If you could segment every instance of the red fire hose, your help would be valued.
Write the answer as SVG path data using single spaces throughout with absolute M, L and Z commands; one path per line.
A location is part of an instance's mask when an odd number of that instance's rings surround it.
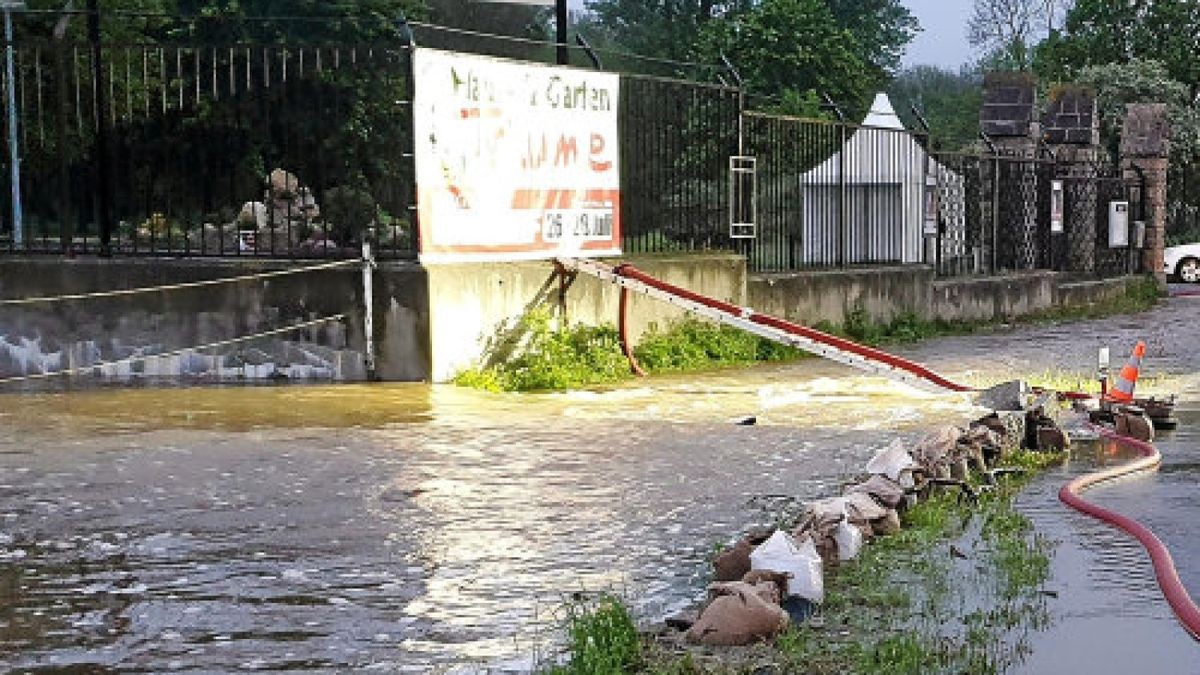
M 1062 487 L 1059 493 L 1060 500 L 1074 509 L 1120 528 L 1137 539 L 1148 552 L 1159 584 L 1167 601 L 1185 630 L 1196 640 L 1200 640 L 1200 609 L 1192 599 L 1181 581 L 1169 550 L 1150 529 L 1129 517 L 1107 510 L 1083 499 L 1079 494 L 1092 486 L 1124 476 L 1157 468 L 1161 463 L 1161 455 L 1155 447 L 1148 443 L 1119 435 L 1107 430 L 1101 430 L 1102 434 L 1123 446 L 1137 451 L 1141 457 L 1123 465 L 1087 474 L 1073 480 Z

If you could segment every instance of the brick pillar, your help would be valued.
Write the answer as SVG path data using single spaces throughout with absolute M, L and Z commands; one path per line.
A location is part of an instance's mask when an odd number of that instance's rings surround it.
M 1034 269 L 1037 261 L 1037 171 L 1032 160 L 1036 157 L 1039 125 L 1035 118 L 1037 101 L 1036 80 L 1031 73 L 989 73 L 984 80 L 984 100 L 981 112 L 981 129 L 995 144 L 1000 161 L 992 161 L 987 177 L 998 183 L 987 196 L 992 209 L 985 214 L 984 222 L 996 221 L 995 234 L 992 243 L 997 268 Z
M 1097 237 L 1097 165 L 1101 155 L 1098 108 L 1094 93 L 1081 87 L 1061 86 L 1052 91 L 1043 119 L 1043 138 L 1054 154 L 1059 165 L 1059 175 L 1063 177 L 1066 203 L 1065 224 L 1065 253 L 1067 270 L 1088 273 L 1095 272 Z
M 1155 275 L 1161 289 L 1166 290 L 1166 278 L 1164 270 L 1164 248 L 1167 198 L 1167 181 L 1170 147 L 1170 130 L 1165 104 L 1127 104 L 1121 146 L 1121 161 L 1126 181 L 1135 185 L 1140 184 L 1144 175 L 1146 188 L 1142 196 L 1146 228 L 1146 239 L 1142 257 L 1144 270 Z

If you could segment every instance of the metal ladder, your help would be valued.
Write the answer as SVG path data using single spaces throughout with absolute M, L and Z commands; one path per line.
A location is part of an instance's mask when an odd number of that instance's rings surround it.
M 740 312 L 736 314 L 683 297 L 668 290 L 620 274 L 610 265 L 592 260 L 573 258 L 560 258 L 556 261 L 565 269 L 586 274 L 637 293 L 663 301 L 694 315 L 730 326 L 778 343 L 797 348 L 821 357 L 879 376 L 924 390 L 943 394 L 952 390 L 902 366 L 876 360 L 864 355 L 845 350 L 833 344 L 754 321 L 752 317 L 763 316 L 750 308 L 740 307 Z M 913 368 L 918 366 L 897 357 L 891 357 L 897 362 Z

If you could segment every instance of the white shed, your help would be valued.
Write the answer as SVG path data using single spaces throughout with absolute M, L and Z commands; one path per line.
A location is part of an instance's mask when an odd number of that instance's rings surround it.
M 847 264 L 876 263 L 917 263 L 923 260 L 923 234 L 925 177 L 927 169 L 937 172 L 939 179 L 953 179 L 945 168 L 929 161 L 927 153 L 902 124 L 886 94 L 878 93 L 865 119 L 836 153 L 798 178 L 803 205 L 800 232 L 800 263 L 807 265 L 833 265 L 839 262 L 839 232 L 846 231 L 845 260 Z

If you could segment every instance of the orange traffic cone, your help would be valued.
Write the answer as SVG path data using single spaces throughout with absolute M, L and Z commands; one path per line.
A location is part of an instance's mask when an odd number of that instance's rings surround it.
M 1146 346 L 1144 342 L 1139 341 L 1135 346 L 1129 360 L 1120 372 L 1113 386 L 1104 397 L 1107 401 L 1123 404 L 1132 403 L 1134 391 L 1139 374 L 1139 370 Z

